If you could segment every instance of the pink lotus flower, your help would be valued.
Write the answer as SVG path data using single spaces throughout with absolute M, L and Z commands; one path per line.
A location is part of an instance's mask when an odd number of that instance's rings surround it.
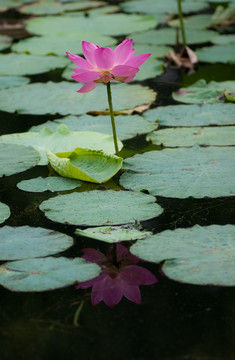
M 75 73 L 70 76 L 77 81 L 86 84 L 77 92 L 84 93 L 89 92 L 95 88 L 100 83 L 106 84 L 112 80 L 115 80 L 127 83 L 131 81 L 139 70 L 139 66 L 145 62 L 151 54 L 144 54 L 134 55 L 134 49 L 132 48 L 133 40 L 127 38 L 113 50 L 109 47 L 102 48 L 92 43 L 85 41 L 82 42 L 82 49 L 85 59 L 77 55 L 74 55 L 67 52 L 66 53 L 70 60 L 79 66 L 73 69 Z
M 130 253 L 128 249 L 121 244 L 117 244 L 116 253 L 116 263 L 113 262 L 113 245 L 109 249 L 106 256 L 101 252 L 91 248 L 82 249 L 84 254 L 82 257 L 88 261 L 97 263 L 102 269 L 102 273 L 96 278 L 77 285 L 75 289 L 84 289 L 92 286 L 91 300 L 93 305 L 95 305 L 103 300 L 106 305 L 110 307 L 113 307 L 119 303 L 124 296 L 131 301 L 140 304 L 141 302 L 141 296 L 139 288 L 139 285 L 150 285 L 155 283 L 158 281 L 152 273 L 146 269 L 137 265 L 139 259 Z

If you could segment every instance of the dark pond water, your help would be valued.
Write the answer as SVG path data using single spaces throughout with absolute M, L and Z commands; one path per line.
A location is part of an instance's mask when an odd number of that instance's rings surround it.
M 152 359 L 175 360 L 235 360 L 234 342 L 235 334 L 234 309 L 235 293 L 233 288 L 214 286 L 195 286 L 172 281 L 162 275 L 158 265 L 149 263 L 144 266 L 155 274 L 159 281 L 154 285 L 141 287 L 142 305 L 137 305 L 123 298 L 119 305 L 111 309 L 101 303 L 93 307 L 90 301 L 90 289 L 76 291 L 73 286 L 58 290 L 39 293 L 15 293 L 0 287 L 0 322 L 0 360 L 78 359 L 91 360 L 113 359 L 146 360 Z M 75 245 L 63 254 L 69 257 L 81 256 L 80 248 L 93 247 L 105 252 L 109 245 L 90 239 L 74 237 L 75 226 L 56 224 L 46 218 L 38 208 L 40 202 L 54 195 L 47 193 L 34 194 L 21 191 L 15 186 L 19 181 L 39 176 L 47 176 L 49 172 L 48 167 L 38 167 L 0 180 L 0 200 L 11 207 L 11 216 L 3 225 L 17 226 L 24 225 L 39 226 L 60 231 L 75 238 Z M 219 224 L 235 224 L 235 198 L 199 199 L 170 199 L 159 197 L 158 202 L 164 209 L 164 213 L 157 218 L 143 223 L 144 228 L 157 232 L 180 227 L 190 227 L 196 224 L 202 225 Z M 175 68 L 169 68 L 162 77 L 143 82 L 158 92 L 158 99 L 153 106 L 174 104 L 170 94 L 179 87 L 201 78 L 218 81 L 235 79 L 235 66 L 217 64 L 199 66 L 198 72 L 188 77 Z M 1 112 L 0 134 L 26 131 L 33 125 L 39 124 L 53 117 L 36 116 L 9 114 Z M 141 136 L 125 142 L 125 148 L 121 154 L 125 157 L 150 150 L 154 148 Z M 51 72 L 40 76 L 40 81 L 60 81 L 60 73 Z M 102 186 L 104 188 L 117 189 L 118 175 L 115 178 Z M 85 301 L 76 326 L 74 324 L 74 316 L 82 300 Z M 97 185 L 87 185 L 77 191 L 102 187 Z M 39 81 L 38 76 L 33 76 L 31 81 Z M 12 12 L 5 17 L 19 16 Z

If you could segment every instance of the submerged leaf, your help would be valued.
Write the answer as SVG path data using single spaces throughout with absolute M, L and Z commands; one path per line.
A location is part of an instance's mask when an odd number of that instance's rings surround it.
M 105 154 L 101 151 L 86 149 L 78 148 L 71 152 L 53 154 L 53 153 L 47 150 L 47 158 L 54 170 L 62 176 L 96 183 L 102 183 L 107 181 L 115 175 L 121 168 L 123 159 L 114 155 L 113 156 Z

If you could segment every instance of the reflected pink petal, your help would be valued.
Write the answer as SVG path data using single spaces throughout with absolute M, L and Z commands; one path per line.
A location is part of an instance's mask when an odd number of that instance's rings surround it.
M 94 53 L 94 57 L 96 64 L 99 69 L 107 70 L 112 68 L 114 64 L 115 59 L 115 55 L 113 50 L 111 48 L 107 47 L 105 48 L 100 48 L 96 49 Z
M 92 82 L 86 84 L 81 88 L 79 88 L 81 89 L 76 92 L 82 93 L 86 93 L 91 91 L 99 84 Z
M 126 39 L 116 47 L 115 52 L 115 59 L 116 57 L 115 63 L 118 64 L 123 64 L 132 56 L 134 48 L 133 50 L 132 48 L 133 40 L 128 38 Z
M 138 286 L 131 286 L 127 284 L 125 284 L 125 286 L 123 288 L 123 295 L 129 300 L 136 303 L 137 304 L 141 304 L 141 295 L 140 290 Z
M 125 63 L 125 65 L 127 65 L 138 68 L 140 66 L 148 59 L 151 54 L 140 54 L 135 56 L 134 56 Z
M 107 261 L 107 257 L 101 252 L 92 248 L 85 248 L 81 250 L 83 253 L 82 257 L 88 261 L 90 262 L 94 262 L 100 265 L 104 262 Z
M 127 283 L 131 285 L 150 285 L 155 283 L 158 281 L 156 277 L 148 270 L 140 266 L 136 265 L 128 265 L 130 266 L 123 267 L 120 271 L 120 277 Z
M 86 60 L 81 57 L 77 55 L 69 54 L 71 53 L 66 52 L 66 53 L 70 60 L 76 64 L 77 65 L 84 69 L 89 70 L 93 68 Z
M 91 64 L 93 67 L 97 65 L 96 64 L 94 58 L 94 53 L 98 46 L 92 43 L 86 41 L 82 41 L 81 48 L 82 46 L 82 51 L 89 64 Z
M 131 254 L 128 248 L 127 248 L 120 243 L 117 243 L 116 248 L 117 248 L 116 253 L 117 251 L 117 261 L 126 260 L 127 260 L 135 264 L 139 262 L 139 258 Z

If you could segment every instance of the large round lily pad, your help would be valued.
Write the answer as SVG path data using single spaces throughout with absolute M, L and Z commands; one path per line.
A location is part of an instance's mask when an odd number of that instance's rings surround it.
M 16 112 L 24 114 L 36 114 L 40 115 L 47 114 L 60 114 L 64 115 L 71 114 L 75 115 L 85 113 L 89 111 L 102 111 L 108 109 L 108 103 L 107 99 L 106 86 L 100 84 L 93 91 L 84 94 L 75 92 L 82 86 L 78 83 L 62 82 L 55 83 L 51 82 L 46 83 L 35 83 L 15 88 L 6 89 L 0 90 L 0 107 L 2 111 L 12 112 Z M 147 87 L 139 85 L 119 84 L 113 84 L 112 89 L 114 111 L 129 109 L 145 104 L 150 104 L 155 100 L 156 96 L 155 92 Z
M 235 195 L 234 176 L 235 171 L 234 164 L 235 149 L 232 147 L 203 147 L 195 146 L 191 148 L 165 149 L 161 151 L 153 151 L 145 153 L 141 155 L 136 155 L 129 159 L 125 160 L 123 166 L 126 171 L 121 177 L 120 184 L 126 188 L 138 191 L 146 189 L 152 194 L 175 198 L 186 198 L 191 196 L 196 198 L 211 197 L 230 196 Z
M 58 176 L 52 176 L 44 178 L 40 177 L 22 181 L 17 184 L 18 188 L 24 191 L 31 192 L 38 192 L 51 191 L 53 192 L 58 191 L 62 191 L 71 190 L 81 186 L 81 182 L 79 180 L 60 177 Z
M 226 45 L 216 45 L 208 47 L 204 47 L 200 49 L 196 50 L 196 54 L 199 60 L 199 61 L 203 62 L 214 63 L 227 63 L 234 64 L 235 62 L 235 48 L 234 44 L 230 44 Z
M 64 68 L 67 64 L 67 59 L 54 56 L 34 56 L 23 54 L 17 54 L 9 53 L 11 54 L 0 55 L 0 75 L 7 75 L 5 74 L 14 75 L 31 75 L 46 72 L 53 69 L 58 68 Z
M 184 147 L 196 145 L 207 145 L 224 146 L 235 145 L 235 126 L 224 126 L 222 127 L 186 127 L 166 129 L 158 130 L 151 133 L 147 135 L 146 139 L 151 142 L 155 145 L 160 145 L 164 147 Z
M 141 239 L 145 238 L 149 235 L 151 235 L 151 232 L 147 231 L 140 231 L 136 225 L 123 225 L 121 226 L 114 226 L 96 227 L 88 228 L 84 230 L 78 229 L 76 229 L 75 234 L 90 238 L 91 238 L 109 243 L 115 243 L 123 241 L 127 241 Z
M 20 145 L 31 146 L 35 148 L 40 154 L 41 158 L 38 165 L 47 165 L 48 163 L 46 153 L 46 149 L 56 153 L 59 152 L 70 152 L 74 150 L 78 145 L 83 148 L 87 148 L 97 150 L 102 150 L 109 154 L 114 154 L 115 152 L 113 141 L 113 137 L 109 135 L 104 134 L 95 132 L 70 132 L 66 126 L 62 124 L 58 127 L 54 133 L 49 130 L 50 129 L 44 128 L 39 132 L 30 132 L 10 134 L 0 136 L 0 144 L 16 144 Z M 118 144 L 120 151 L 122 147 L 122 144 L 118 139 Z
M 175 45 L 176 41 L 176 28 L 164 28 L 157 30 L 151 30 L 139 33 L 134 33 L 128 36 L 133 39 L 135 44 L 141 44 L 164 45 Z M 187 44 L 196 44 L 205 43 L 210 41 L 218 34 L 213 31 L 204 29 L 199 29 L 196 31 L 191 28 L 186 28 Z M 179 32 L 179 37 L 181 43 L 182 41 L 181 36 L 181 32 Z
M 113 36 L 122 35 L 137 31 L 139 32 L 154 28 L 156 26 L 157 22 L 154 16 L 147 16 L 132 14 L 131 15 L 119 13 L 118 14 L 100 15 L 88 17 L 74 16 L 51 16 L 35 18 L 28 20 L 26 28 L 30 33 L 42 35 L 59 35 L 75 33 L 82 29 L 87 33 L 95 33 Z
M 0 229 L 0 260 L 14 260 L 48 256 L 65 250 L 73 245 L 73 239 L 65 234 L 51 230 L 46 229 L 39 227 L 33 227 L 27 226 L 15 227 L 5 226 Z
M 9 37 L 4 35 L 0 35 L 0 51 L 1 51 L 9 47 L 10 47 L 12 40 L 13 39 Z
M 118 225 L 121 224 L 134 223 L 137 221 L 142 221 L 153 218 L 161 214 L 163 210 L 159 205 L 155 203 L 155 198 L 152 196 L 140 193 L 125 191 L 114 191 L 110 190 L 106 191 L 100 191 L 96 190 L 94 191 L 84 192 L 58 196 L 45 201 L 40 205 L 40 209 L 46 214 L 44 215 L 53 221 L 63 223 L 67 223 L 76 225 L 93 226 Z
M 95 33 L 88 33 L 80 32 L 76 33 L 64 34 L 65 35 L 57 34 L 48 36 L 33 37 L 22 40 L 18 42 L 12 46 L 12 50 L 19 53 L 29 53 L 35 55 L 43 55 L 54 54 L 62 56 L 65 56 L 66 52 L 77 54 L 82 54 L 81 46 L 81 42 L 84 40 L 91 42 L 103 47 L 115 45 L 117 40 L 108 36 L 103 35 Z M 66 58 L 67 64 L 71 62 Z
M 4 222 L 5 220 L 9 218 L 10 214 L 11 214 L 10 209 L 7 205 L 1 202 L 0 203 L 0 224 Z
M 28 169 L 37 165 L 40 159 L 40 154 L 33 147 L 14 144 L 10 144 L 0 143 L 0 151 L 1 155 L 0 162 L 0 176 L 7 176 L 24 171 Z
M 197 81 L 197 82 L 186 88 L 182 88 L 175 93 L 171 94 L 174 100 L 185 103 L 199 104 L 208 103 L 212 104 L 214 103 L 223 102 L 225 98 L 224 95 L 224 91 L 226 90 L 229 92 L 235 92 L 235 81 L 230 81 L 218 82 L 212 81 L 207 84 L 205 80 L 202 79 Z
M 87 263 L 84 259 L 80 258 L 69 259 L 62 257 L 55 258 L 53 257 L 49 257 L 45 258 L 38 258 L 15 261 L 3 264 L 0 268 L 0 284 L 9 289 L 10 290 L 17 291 L 36 292 L 56 289 L 71 285 L 76 282 L 83 282 L 92 279 L 99 275 L 100 269 L 98 265 L 94 263 Z
M 155 1 L 157 0 L 146 0 L 142 1 L 138 0 L 127 1 L 120 5 L 124 11 L 129 12 L 137 12 L 151 14 L 167 13 L 176 14 L 178 13 L 177 1 L 173 0 Z M 209 6 L 204 1 L 182 0 L 182 9 L 183 13 L 197 12 L 204 9 Z
M 234 105 L 232 104 L 217 103 L 215 104 L 186 105 L 179 105 L 175 106 L 173 105 L 161 107 L 154 109 L 148 110 L 143 114 L 144 118 L 150 122 L 156 123 L 158 121 L 159 126 L 169 127 L 178 126 L 198 126 L 221 125 L 235 125 L 235 118 Z
M 112 135 L 112 130 L 111 123 L 109 115 L 105 115 L 93 116 L 85 114 L 77 117 L 75 116 L 70 116 L 60 119 L 56 119 L 52 121 L 47 121 L 46 123 L 32 127 L 29 131 L 40 131 L 44 126 L 48 127 L 51 131 L 55 131 L 59 124 L 64 124 L 68 127 L 70 131 L 86 131 L 97 132 Z M 115 120 L 118 138 L 122 140 L 128 139 L 140 134 L 147 133 L 156 129 L 157 128 L 157 124 L 153 122 L 146 121 L 142 116 L 138 115 L 115 115 Z
M 225 35 L 219 35 L 214 38 L 213 37 L 212 43 L 218 45 L 222 45 L 235 44 L 235 34 L 227 34 Z
M 159 262 L 166 260 L 163 266 L 164 273 L 173 280 L 194 284 L 203 285 L 219 285 L 230 286 L 235 285 L 234 277 L 235 267 L 235 243 L 234 239 L 235 233 L 235 225 L 229 225 L 222 226 L 218 225 L 214 225 L 203 227 L 196 225 L 191 228 L 180 228 L 173 231 L 169 230 L 150 236 L 143 240 L 136 242 L 130 249 L 133 254 L 147 261 Z

